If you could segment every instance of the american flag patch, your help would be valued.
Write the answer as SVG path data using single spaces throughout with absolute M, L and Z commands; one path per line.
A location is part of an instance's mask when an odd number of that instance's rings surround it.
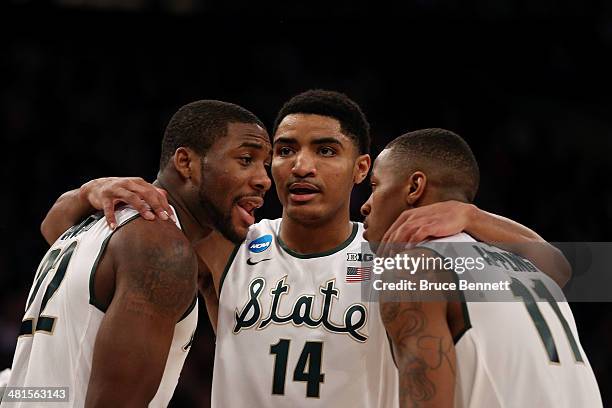
M 356 282 L 360 282 L 366 280 L 370 280 L 370 275 L 372 271 L 372 266 L 366 266 L 364 267 L 347 267 L 346 278 L 346 283 Z

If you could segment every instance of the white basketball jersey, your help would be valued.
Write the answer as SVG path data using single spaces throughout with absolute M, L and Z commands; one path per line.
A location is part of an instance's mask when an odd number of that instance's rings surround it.
M 44 406 L 84 407 L 91 370 L 95 339 L 104 313 L 96 303 L 92 292 L 96 267 L 114 231 L 109 228 L 102 214 L 96 214 L 70 229 L 52 245 L 38 268 L 27 302 L 13 361 L 9 387 L 68 387 L 69 402 L 60 404 L 44 402 Z M 161 383 L 149 407 L 166 407 L 172 397 L 197 324 L 197 300 L 176 327 Z M 115 213 L 119 228 L 139 216 L 133 208 L 124 207 Z M 1 407 L 31 407 L 32 403 L 3 403 Z
M 286 247 L 279 237 L 281 219 L 261 221 L 250 228 L 246 241 L 237 247 L 221 282 L 212 396 L 212 406 L 217 408 L 266 407 L 347 407 L 386 408 L 398 406 L 397 370 L 392 359 L 390 344 L 380 317 L 378 304 L 362 297 L 362 282 L 372 278 L 370 268 L 364 266 L 363 261 L 371 260 L 371 253 L 364 251 L 363 226 L 354 222 L 352 234 L 342 245 L 328 252 L 312 255 L 297 254 Z
M 446 258 L 461 257 L 482 258 L 486 267 L 484 271 L 467 271 L 458 277 L 470 282 L 497 281 L 512 281 L 512 290 L 500 292 L 492 298 L 484 299 L 493 292 L 483 292 L 481 301 L 471 301 L 468 295 L 464 310 L 464 319 L 467 324 L 467 331 L 463 333 L 456 344 L 457 374 L 455 407 L 493 408 L 498 407 L 535 407 L 550 408 L 601 407 L 602 403 L 596 379 L 580 342 L 572 313 L 558 285 L 528 261 L 495 247 L 476 241 L 467 234 L 462 233 L 454 236 L 432 241 L 424 245 L 430 247 Z

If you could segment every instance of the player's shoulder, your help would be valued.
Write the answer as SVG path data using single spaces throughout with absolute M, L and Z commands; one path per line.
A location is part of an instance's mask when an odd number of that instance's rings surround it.
M 335 248 L 329 251 L 330 255 L 340 257 L 346 260 L 365 259 L 363 256 L 369 257 L 373 252 L 367 240 L 363 236 L 364 231 L 363 224 L 359 222 L 353 222 L 352 220 L 350 234 L 345 241 L 341 243 Z
M 250 226 L 245 239 L 247 243 L 262 236 L 267 234 L 272 236 L 276 236 L 280 230 L 281 218 L 275 219 L 263 219 L 254 224 Z
M 107 251 L 116 277 L 115 284 L 116 292 L 120 293 L 145 294 L 146 304 L 155 305 L 155 312 L 177 320 L 195 296 L 197 288 L 198 260 L 191 243 L 173 221 L 157 219 L 150 221 L 139 217 L 123 225 L 112 236 Z
M 250 226 L 244 241 L 235 247 L 238 252 L 242 248 L 249 253 L 258 253 L 273 246 L 273 244 L 277 239 L 280 228 L 281 218 L 276 219 L 263 219 L 256 223 Z
M 119 207 L 115 211 L 115 216 L 119 227 L 132 221 L 140 217 L 139 213 L 136 209 L 128 205 L 124 205 Z M 178 216 L 175 209 L 171 205 L 171 208 L 177 221 L 174 221 L 175 226 L 179 229 L 182 229 L 178 220 Z
M 112 235 L 107 250 L 117 260 L 133 262 L 139 255 L 145 263 L 147 259 L 158 259 L 163 256 L 172 257 L 178 261 L 182 259 L 188 260 L 194 257 L 192 246 L 188 239 L 175 223 L 170 220 L 162 220 L 158 218 L 150 221 L 142 218 L 137 213 L 132 215 L 124 222 L 118 221 L 118 226 Z
M 472 236 L 464 232 L 460 232 L 460 233 L 445 237 L 431 239 L 424 242 L 422 244 L 429 243 L 447 243 L 470 242 L 478 242 Z
M 460 232 L 460 233 L 444 237 L 429 239 L 419 243 L 409 252 L 414 256 L 418 254 L 426 256 L 441 256 L 450 254 L 458 255 L 457 251 L 463 252 L 466 248 L 466 244 L 478 242 L 478 241 L 468 234 L 464 232 Z
M 65 231 L 52 245 L 52 249 L 63 247 L 75 239 L 82 240 L 104 240 L 115 233 L 108 225 L 102 211 L 97 212 L 89 215 Z M 116 209 L 115 214 L 118 227 L 128 223 L 139 216 L 139 213 L 133 208 L 127 206 L 123 206 Z
M 103 278 L 104 286 L 114 285 L 117 291 L 124 293 L 150 288 L 148 298 L 153 300 L 152 293 L 156 290 L 158 300 L 163 300 L 164 296 L 172 293 L 176 300 L 181 296 L 190 297 L 195 290 L 198 266 L 195 253 L 189 240 L 173 221 L 157 218 L 151 221 L 145 220 L 134 210 L 123 209 L 119 215 L 117 228 L 107 237 L 107 243 L 95 275 L 96 282 Z M 97 292 L 95 298 L 109 298 Z M 156 281 L 155 289 L 150 285 Z M 121 292 L 119 288 L 124 289 L 128 292 Z M 159 291 L 166 288 L 165 294 Z M 183 306 L 178 302 L 179 307 Z
M 140 216 L 137 210 L 130 206 L 124 205 L 125 206 L 118 207 L 115 211 L 115 216 L 117 223 L 119 227 L 128 223 Z
M 190 242 L 181 230 L 170 220 L 162 220 L 158 218 L 151 221 L 138 217 L 128 223 L 121 225 L 110 239 L 105 255 L 117 274 L 117 285 L 121 284 L 128 288 L 145 287 L 151 282 L 157 281 L 160 287 L 166 287 L 170 293 L 190 297 L 196 288 L 198 265 L 197 257 Z M 163 293 L 159 292 L 158 300 L 163 298 Z

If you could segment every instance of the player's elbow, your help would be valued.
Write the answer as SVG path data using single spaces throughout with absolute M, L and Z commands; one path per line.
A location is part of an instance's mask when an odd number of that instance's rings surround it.
M 546 274 L 552 279 L 562 288 L 568 283 L 572 276 L 572 267 L 562 251 L 553 245 L 542 239 L 534 245 L 529 243 L 530 252 L 525 257 L 533 262 L 538 269 Z
M 561 251 L 557 248 L 553 246 L 554 256 L 554 260 L 555 268 L 557 272 L 555 278 L 556 283 L 562 288 L 568 283 L 572 276 L 572 269 L 571 265 L 567 259 Z
M 85 404 L 85 408 L 103 408 L 111 406 L 115 408 L 142 407 L 147 407 L 156 394 L 157 387 L 152 387 L 145 381 L 129 381 L 125 382 L 110 382 L 106 384 L 101 384 L 95 385 L 90 383 L 87 394 Z
M 47 243 L 50 245 L 56 240 L 55 236 L 56 234 L 53 227 L 52 223 L 49 220 L 49 216 L 47 215 L 43 220 L 41 223 L 40 227 L 40 231 Z

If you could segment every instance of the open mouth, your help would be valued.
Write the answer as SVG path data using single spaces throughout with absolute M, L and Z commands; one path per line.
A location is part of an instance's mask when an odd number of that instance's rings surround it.
M 238 210 L 240 218 L 246 224 L 250 226 L 255 222 L 255 210 L 259 208 L 263 205 L 263 198 L 254 196 L 249 196 L 239 199 L 236 204 L 236 207 Z
M 317 187 L 312 184 L 308 183 L 293 183 L 289 185 L 289 197 L 291 201 L 298 202 L 306 202 L 312 200 L 321 190 Z

